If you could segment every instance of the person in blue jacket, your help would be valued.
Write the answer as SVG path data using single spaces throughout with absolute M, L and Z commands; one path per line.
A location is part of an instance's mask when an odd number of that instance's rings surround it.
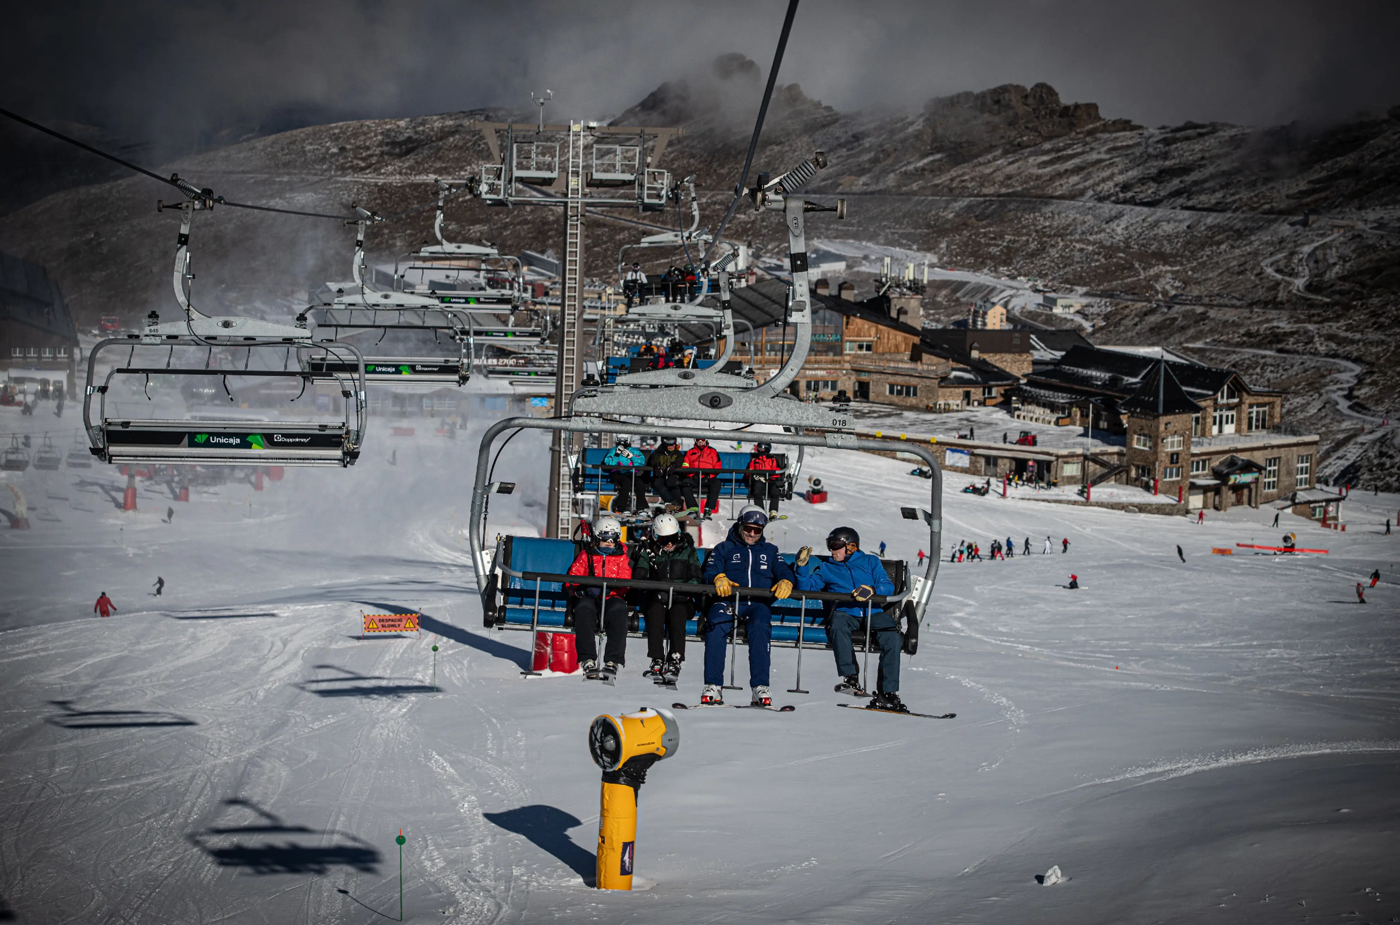
M 701 704 L 722 704 L 726 642 L 737 618 L 746 620 L 752 705 L 765 707 L 773 705 L 770 689 L 771 639 L 771 611 L 767 601 L 751 598 L 742 600 L 737 609 L 731 596 L 746 589 L 771 590 L 776 600 L 786 599 L 792 593 L 794 574 L 775 545 L 764 540 L 764 530 L 769 520 L 768 514 L 756 505 L 745 505 L 727 539 L 712 549 L 702 574 L 703 581 L 713 583 L 718 599 L 708 610 L 704 635 L 704 688 Z
M 611 507 L 613 513 L 632 513 L 634 492 L 639 476 L 635 468 L 645 464 L 645 456 L 639 451 L 631 449 L 630 438 L 625 435 L 618 435 L 613 449 L 604 457 L 602 465 L 606 467 L 622 467 L 608 470 L 608 474 L 615 487 L 615 494 Z M 643 474 L 641 478 L 642 490 L 636 493 L 644 504 L 646 478 Z
M 869 704 L 869 708 L 908 712 L 898 696 L 900 657 L 903 642 L 893 615 L 867 604 L 873 596 L 894 594 L 895 588 L 880 559 L 859 549 L 859 534 L 851 527 L 838 527 L 827 536 L 828 561 L 812 560 L 810 546 L 799 550 L 796 561 L 797 586 L 802 590 L 850 594 L 852 603 L 833 603 L 829 612 L 829 635 L 841 681 L 834 689 L 839 693 L 863 694 L 851 635 L 862 625 L 869 608 L 875 642 L 881 650 L 878 691 Z

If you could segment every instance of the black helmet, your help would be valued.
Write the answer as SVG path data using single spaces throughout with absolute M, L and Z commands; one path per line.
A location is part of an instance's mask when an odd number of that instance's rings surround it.
M 661 441 L 664 446 L 678 446 L 680 441 L 678 437 L 671 435 L 663 436 Z
M 859 536 L 856 530 L 850 527 L 842 526 L 832 530 L 826 539 L 828 550 L 835 550 L 844 547 L 859 547 Z
M 615 445 L 625 447 L 630 447 L 631 444 L 630 437 L 626 435 L 618 435 L 615 441 Z
M 762 454 L 767 454 L 771 453 L 772 447 L 771 443 L 764 441 L 755 444 L 755 452 Z

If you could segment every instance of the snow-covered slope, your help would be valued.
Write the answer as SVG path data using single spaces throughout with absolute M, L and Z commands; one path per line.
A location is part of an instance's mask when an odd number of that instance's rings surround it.
M 644 644 L 635 639 L 616 689 L 568 677 L 522 680 L 528 634 L 484 630 L 462 534 L 480 422 L 451 442 L 419 423 L 418 437 L 381 439 L 351 471 L 294 470 L 262 492 L 227 484 L 179 505 L 142 488 L 139 512 L 121 514 L 102 491 L 121 482 L 110 468 L 8 475 L 31 501 L 31 531 L 0 531 L 4 578 L 0 606 L 0 908 L 17 922 L 369 922 L 398 916 L 396 836 L 402 827 L 407 922 L 1034 922 L 1388 920 L 1400 912 L 1396 825 L 1400 822 L 1396 538 L 1379 535 L 1400 497 L 1352 497 L 1346 534 L 1240 507 L 1197 526 L 1175 518 L 957 493 L 966 479 L 949 478 L 945 540 L 1070 539 L 1069 552 L 943 566 L 918 656 L 906 660 L 902 695 L 913 708 L 959 716 L 938 722 L 839 710 L 829 652 L 804 652 L 801 695 L 792 694 L 797 652 L 776 650 L 774 687 L 796 713 L 682 712 L 680 753 L 655 767 L 640 794 L 636 893 L 591 891 L 599 774 L 587 755 L 586 730 L 593 716 L 698 697 L 700 648 L 693 643 L 677 696 L 642 679 Z M 913 557 L 927 540 L 896 508 L 925 500 L 928 486 L 899 461 L 830 449 L 809 455 L 807 469 L 832 489 L 827 505 L 791 504 L 772 536 L 788 550 L 846 523 L 891 555 Z M 500 459 L 522 488 L 493 500 L 491 531 L 542 521 L 543 442 L 523 433 Z M 419 609 L 426 631 L 418 638 L 356 639 L 360 610 Z M 1211 556 L 1211 548 L 1273 541 L 1286 527 L 1327 557 Z M 1379 566 L 1383 582 L 1358 606 L 1352 586 Z M 121 610 L 106 620 L 89 612 L 103 589 Z M 1054 864 L 1071 879 L 1050 888 L 1033 879 Z

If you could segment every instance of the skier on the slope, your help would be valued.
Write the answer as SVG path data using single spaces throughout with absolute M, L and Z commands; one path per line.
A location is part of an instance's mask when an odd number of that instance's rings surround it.
M 615 494 L 611 507 L 615 513 L 632 513 L 634 509 L 633 494 L 639 478 L 636 468 L 645 464 L 645 456 L 639 451 L 632 449 L 630 438 L 625 435 L 617 435 L 614 447 L 604 458 L 601 464 L 605 467 L 617 467 L 607 473 L 615 488 Z M 645 477 L 641 476 L 641 491 L 637 492 L 640 506 L 645 506 Z
M 1375 569 L 1370 577 L 1369 587 L 1374 588 L 1380 579 L 1380 573 L 1378 569 Z
M 922 567 L 924 563 L 926 556 L 925 552 L 920 548 L 917 553 L 917 557 L 919 566 Z
M 708 610 L 704 635 L 705 653 L 703 704 L 722 703 L 726 640 L 735 627 L 736 618 L 746 620 L 752 705 L 765 707 L 773 705 L 769 684 L 771 657 L 771 611 L 767 602 L 749 598 L 738 605 L 729 598 L 739 589 L 771 589 L 776 600 L 786 599 L 792 592 L 795 575 L 783 559 L 775 545 L 765 540 L 763 533 L 768 521 L 767 513 L 752 505 L 745 505 L 725 540 L 712 549 L 701 578 L 713 584 L 718 600 Z
M 1014 539 L 1009 535 L 1006 540 L 1005 551 L 1005 556 L 1010 557 L 1015 557 L 1015 546 Z
M 157 580 L 154 584 L 155 589 L 154 596 L 161 596 L 165 583 L 163 577 L 159 576 L 158 575 Z
M 614 674 L 624 665 L 629 611 L 625 598 L 626 588 L 608 587 L 606 601 L 602 600 L 602 587 L 598 585 L 565 584 L 565 589 L 573 595 L 572 608 L 577 650 L 581 660 L 581 666 L 589 678 L 599 678 L 597 643 L 596 638 L 601 621 L 606 637 L 604 672 Z M 631 579 L 632 573 L 627 547 L 621 541 L 621 525 L 614 517 L 603 515 L 594 522 L 590 544 L 580 550 L 568 570 L 570 575 L 624 579 Z
M 763 441 L 755 444 L 747 467 L 748 473 L 745 477 L 750 502 L 768 512 L 770 517 L 778 517 L 781 468 L 772 453 L 771 442 Z
M 1364 587 L 1361 582 L 1357 582 L 1356 587 L 1356 594 L 1358 599 L 1358 603 L 1362 604 L 1366 603 L 1364 596 Z
M 1062 538 L 1062 553 L 1067 553 L 1067 549 L 1070 544 L 1069 540 L 1066 538 Z
M 1028 555 L 1032 554 L 1031 544 L 1028 535 L 1025 539 L 1023 551 L 1023 555 Z
M 1176 547 L 1177 554 L 1181 562 L 1184 563 L 1184 553 L 1181 546 L 1178 544 Z
M 879 558 L 859 550 L 859 534 L 851 527 L 836 527 L 825 540 L 830 554 L 828 561 L 812 560 L 810 546 L 800 549 L 796 558 L 798 587 L 804 590 L 851 594 L 852 603 L 833 603 L 828 611 L 829 636 L 841 681 L 834 689 L 839 693 L 863 694 L 851 636 L 870 615 L 870 631 L 881 651 L 878 690 L 869 708 L 908 712 L 898 695 L 900 658 L 902 642 L 895 616 L 883 609 L 874 608 L 868 603 L 873 596 L 894 594 L 894 585 Z
M 878 548 L 878 556 L 883 559 L 887 547 L 885 541 L 881 541 Z
M 1203 524 L 1205 516 L 1205 510 L 1201 509 L 1198 513 L 1198 517 L 1197 522 L 1198 525 Z
M 116 612 L 116 607 L 105 591 L 102 591 L 94 606 L 94 612 L 100 613 L 100 617 L 109 617 L 111 613 Z
M 1071 574 L 1070 579 L 1068 586 L 1069 589 L 1078 589 L 1079 587 L 1077 575 Z
M 646 675 L 678 676 L 685 655 L 686 622 L 695 617 L 696 601 L 690 594 L 645 591 L 645 601 L 641 609 L 645 617 L 650 665 Z M 702 574 L 693 537 L 681 528 L 673 514 L 660 514 L 653 520 L 651 541 L 638 548 L 633 564 L 633 578 L 686 583 L 698 583 Z
M 1273 520 L 1272 527 L 1277 528 L 1279 523 L 1280 513 L 1276 511 Z
M 1045 541 L 1042 552 L 1042 554 L 1049 554 L 1052 550 L 1052 543 L 1050 538 L 1047 534 Z

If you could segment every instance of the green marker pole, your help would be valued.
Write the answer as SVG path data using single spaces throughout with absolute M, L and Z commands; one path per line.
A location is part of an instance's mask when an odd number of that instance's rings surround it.
M 433 659 L 432 675 L 434 691 L 437 692 L 438 690 L 436 683 L 436 660 L 439 647 L 436 642 L 432 645 Z
M 396 839 L 399 849 L 399 863 L 400 869 L 399 874 L 400 896 L 400 914 L 399 921 L 403 922 L 403 859 L 402 854 L 404 845 L 406 840 L 402 833 L 402 828 Z

